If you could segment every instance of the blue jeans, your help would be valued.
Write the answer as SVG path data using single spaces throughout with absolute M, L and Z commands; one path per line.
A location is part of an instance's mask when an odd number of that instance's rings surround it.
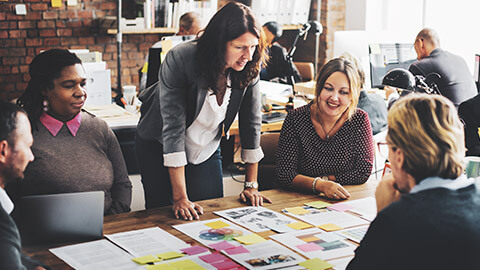
M 172 191 L 168 168 L 164 166 L 163 151 L 163 145 L 156 141 L 152 141 L 141 139 L 136 133 L 135 140 L 135 151 L 144 191 L 146 209 L 171 205 L 173 204 Z M 218 148 L 212 156 L 201 164 L 195 165 L 189 163 L 185 167 L 185 173 L 187 194 L 190 201 L 195 201 L 223 197 L 222 158 L 220 154 L 220 148 Z

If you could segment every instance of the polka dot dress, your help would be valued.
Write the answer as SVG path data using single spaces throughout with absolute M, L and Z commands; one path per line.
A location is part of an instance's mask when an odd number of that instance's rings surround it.
M 290 112 L 285 119 L 282 129 L 277 150 L 277 183 L 279 187 L 289 187 L 294 178 L 299 174 L 311 177 L 315 177 L 327 175 L 335 175 L 337 182 L 343 185 L 348 184 L 360 184 L 366 182 L 370 175 L 373 165 L 374 152 L 373 139 L 370 122 L 367 113 L 358 108 L 351 119 L 346 121 L 337 133 L 328 140 L 322 140 L 316 132 L 310 117 L 310 109 L 312 102 Z

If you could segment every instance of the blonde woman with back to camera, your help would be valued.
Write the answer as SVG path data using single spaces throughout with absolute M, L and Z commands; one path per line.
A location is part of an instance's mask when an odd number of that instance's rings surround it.
M 370 226 L 347 269 L 477 269 L 480 250 L 480 194 L 474 179 L 467 179 L 464 173 L 464 140 L 463 128 L 453 103 L 443 96 L 422 94 L 411 94 L 397 101 L 389 111 L 387 141 L 392 172 L 384 177 L 377 187 L 376 196 L 378 214 Z
M 306 192 L 322 193 L 330 199 L 347 199 L 351 196 L 342 185 L 349 184 L 361 184 L 368 180 L 373 164 L 373 138 L 370 124 L 367 113 L 357 107 L 360 90 L 359 74 L 354 65 L 346 59 L 336 58 L 329 61 L 321 70 L 317 78 L 315 99 L 306 105 L 289 112 L 282 127 L 277 153 L 277 185 L 284 188 L 291 188 Z

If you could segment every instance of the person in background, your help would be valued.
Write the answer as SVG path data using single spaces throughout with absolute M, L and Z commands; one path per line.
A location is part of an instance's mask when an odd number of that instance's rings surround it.
M 16 102 L 27 111 L 32 126 L 34 141 L 32 148 L 36 158 L 27 168 L 25 172 L 25 179 L 12 188 L 13 193 L 18 196 L 63 193 L 91 191 L 105 191 L 105 214 L 116 214 L 130 211 L 132 187 L 118 141 L 106 122 L 82 110 L 87 96 L 85 89 L 87 80 L 81 61 L 75 54 L 63 49 L 52 49 L 38 54 L 29 65 L 29 74 L 31 78 L 24 93 Z
M 179 19 L 179 29 L 175 36 L 182 36 L 184 41 L 195 39 L 197 35 L 203 27 L 202 19 L 200 14 L 196 12 L 187 12 L 182 15 Z M 147 81 L 148 61 L 149 56 L 147 52 L 145 64 L 141 70 L 140 91 L 146 88 Z M 161 41 L 157 41 L 151 48 L 161 48 Z
M 413 75 L 419 75 L 426 76 L 431 73 L 438 73 L 441 77 L 436 83 L 441 94 L 449 99 L 458 107 L 464 101 L 473 97 L 478 93 L 471 73 L 463 58 L 459 56 L 441 49 L 439 36 L 437 32 L 429 28 L 424 28 L 417 34 L 414 45 L 418 60 L 410 65 L 409 70 Z
M 464 124 L 465 138 L 465 144 L 467 149 L 466 156 L 480 156 L 480 93 L 474 97 L 466 101 L 462 102 L 458 108 L 458 113 Z
M 361 184 L 368 180 L 373 166 L 373 138 L 370 124 L 367 113 L 357 107 L 358 97 L 360 93 L 360 80 L 358 71 L 350 61 L 336 57 L 323 66 L 318 75 L 316 84 L 315 99 L 311 102 L 288 113 L 281 130 L 277 152 L 277 186 L 285 188 L 292 188 L 298 190 L 317 194 L 322 193 L 327 197 L 333 199 L 346 199 L 350 197 L 349 192 L 341 185 L 352 184 Z
M 359 73 L 360 81 L 360 85 L 361 89 L 358 102 L 357 107 L 365 111 L 368 115 L 372 129 L 373 135 L 375 135 L 380 132 L 387 129 L 387 107 L 385 101 L 381 95 L 374 93 L 368 93 L 365 89 L 365 74 L 360 62 L 356 57 L 346 52 L 339 57 L 350 61 L 350 62 L 354 64 Z
M 389 111 L 387 141 L 392 172 L 384 176 L 375 193 L 378 213 L 356 251 L 354 258 L 346 269 L 474 269 L 478 264 L 478 257 L 480 246 L 480 192 L 473 178 L 468 180 L 464 174 L 464 147 L 463 128 L 453 103 L 446 98 L 439 95 L 417 94 L 410 94 L 398 100 Z
M 264 24 L 262 28 L 265 34 L 268 47 L 269 60 L 266 66 L 261 70 L 260 77 L 263 80 L 273 81 L 286 84 L 289 82 L 289 78 L 293 72 L 295 83 L 303 81 L 298 70 L 294 64 L 289 62 L 286 58 L 287 54 L 287 50 L 277 42 L 283 34 L 282 26 L 275 21 L 271 21 Z
M 14 205 L 5 191 L 5 186 L 9 183 L 19 181 L 24 177 L 23 173 L 28 163 L 33 161 L 34 157 L 30 148 L 33 142 L 29 120 L 25 112 L 19 108 L 14 104 L 0 100 L 0 252 L 1 256 L 0 261 L 0 269 L 32 269 L 41 270 L 46 268 L 40 263 L 22 254 L 21 249 L 21 242 L 18 229 L 10 214 L 13 211 Z
M 180 44 L 170 50 L 160 68 L 160 81 L 156 87 L 151 87 L 141 93 L 139 98 L 142 102 L 140 119 L 135 140 L 135 149 L 144 188 L 147 209 L 171 204 L 175 217 L 187 220 L 198 219 L 204 209 L 194 201 L 223 197 L 223 179 L 219 144 L 224 133 L 228 136 L 228 131 L 238 112 L 242 155 L 242 159 L 246 165 L 246 182 L 240 196 L 243 201 L 249 200 L 253 206 L 262 205 L 264 201 L 272 202 L 258 191 L 257 175 L 258 163 L 264 156 L 260 146 L 261 114 L 261 99 L 258 76 L 261 63 L 265 56 L 265 44 L 261 29 L 248 6 L 235 2 L 230 2 L 218 11 L 212 18 L 199 39 Z

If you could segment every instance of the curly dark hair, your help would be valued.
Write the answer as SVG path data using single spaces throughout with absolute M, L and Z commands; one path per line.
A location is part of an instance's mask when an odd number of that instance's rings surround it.
M 211 19 L 198 41 L 198 51 L 197 55 L 198 59 L 199 67 L 208 86 L 216 93 L 225 91 L 227 85 L 226 78 L 228 72 L 231 80 L 232 87 L 242 89 L 246 87 L 252 80 L 258 76 L 261 63 L 266 63 L 267 58 L 265 37 L 260 25 L 253 15 L 249 7 L 237 2 L 230 2 L 218 11 Z M 252 58 L 242 71 L 235 71 L 231 69 L 225 70 L 225 52 L 227 43 L 248 32 L 252 33 L 260 40 Z

